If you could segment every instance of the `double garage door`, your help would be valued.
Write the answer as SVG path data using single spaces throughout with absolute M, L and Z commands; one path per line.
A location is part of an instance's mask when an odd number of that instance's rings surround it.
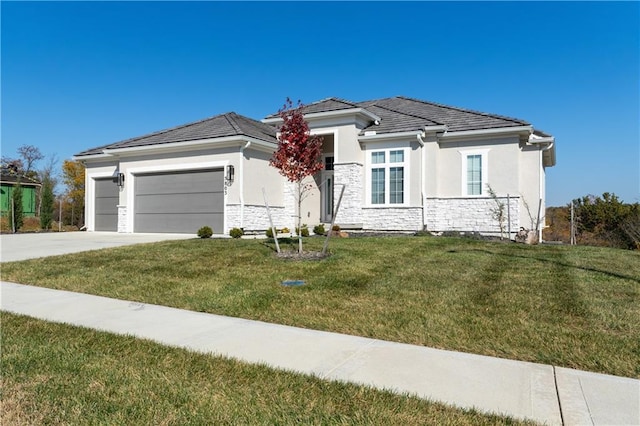
M 222 168 L 213 170 L 203 170 L 141 174 L 135 176 L 134 195 L 134 232 L 141 233 L 190 233 L 195 234 L 199 228 L 206 225 L 212 227 L 215 233 L 222 233 L 224 224 L 224 173 Z M 115 222 L 109 222 L 109 225 L 117 225 L 117 206 L 115 210 L 116 217 Z M 96 208 L 96 230 L 98 230 L 98 218 L 99 212 Z M 96 193 L 97 201 L 100 193 L 97 189 Z M 116 184 L 110 183 L 113 187 L 117 188 Z

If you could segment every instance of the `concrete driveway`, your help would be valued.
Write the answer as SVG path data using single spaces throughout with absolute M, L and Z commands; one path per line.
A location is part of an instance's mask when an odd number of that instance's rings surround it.
M 112 232 L 53 232 L 49 233 L 5 234 L 0 235 L 0 262 L 6 262 L 37 258 L 120 246 L 171 240 L 198 238 L 195 234 L 127 234 Z

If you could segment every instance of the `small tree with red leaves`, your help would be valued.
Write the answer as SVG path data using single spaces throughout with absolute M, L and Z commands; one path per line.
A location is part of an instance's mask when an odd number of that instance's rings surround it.
M 313 187 L 311 184 L 303 182 L 306 178 L 315 174 L 324 168 L 321 160 L 322 146 L 322 138 L 311 134 L 302 112 L 303 104 L 299 101 L 295 108 L 291 100 L 287 98 L 285 103 L 278 113 L 283 122 L 279 130 L 278 143 L 278 148 L 270 160 L 270 165 L 278 169 L 280 173 L 291 182 L 295 183 L 297 207 L 298 251 L 302 254 L 301 219 L 301 204 Z

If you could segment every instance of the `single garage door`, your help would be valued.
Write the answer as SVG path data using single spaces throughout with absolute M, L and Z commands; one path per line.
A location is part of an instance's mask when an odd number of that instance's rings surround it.
M 212 227 L 215 233 L 223 233 L 224 219 L 224 176 L 223 169 L 216 170 L 203 170 L 135 175 L 135 202 L 134 232 L 185 233 L 196 233 L 198 229 L 205 225 Z
M 119 188 L 112 178 L 95 179 L 95 223 L 94 227 L 96 231 L 117 231 L 117 214 L 118 216 L 117 206 L 119 202 Z

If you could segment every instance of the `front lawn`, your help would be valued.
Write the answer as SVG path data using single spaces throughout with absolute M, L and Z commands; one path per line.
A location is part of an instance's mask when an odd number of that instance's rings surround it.
M 278 259 L 264 242 L 255 240 L 188 240 L 124 247 L 44 259 L 2 264 L 3 280 L 278 323 L 447 349 L 556 365 L 630 377 L 640 377 L 640 252 L 588 247 L 550 246 L 529 246 L 451 238 L 419 237 L 378 237 L 331 240 L 332 256 L 322 261 L 294 261 Z M 281 286 L 285 279 L 304 279 L 306 286 L 292 288 Z M 320 249 L 322 239 L 308 238 L 306 244 L 307 249 Z
M 2 403 L 0 409 L 2 424 L 26 425 L 32 424 L 177 425 L 195 425 L 353 424 L 396 424 L 413 425 L 436 424 L 473 425 L 484 424 L 534 424 L 515 421 L 509 418 L 452 408 L 441 404 L 349 384 L 328 381 L 218 357 L 198 354 L 130 337 L 120 336 L 8 314 L 2 312 Z

